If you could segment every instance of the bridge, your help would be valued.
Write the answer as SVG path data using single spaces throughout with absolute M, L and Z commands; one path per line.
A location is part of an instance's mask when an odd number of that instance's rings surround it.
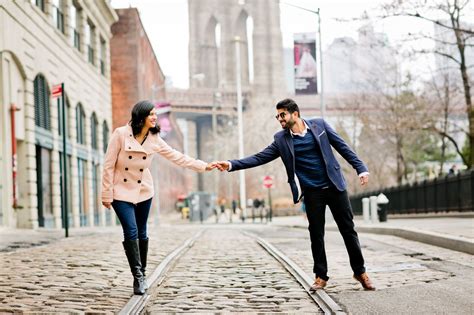
M 171 106 L 170 110 L 179 118 L 194 120 L 198 118 L 212 115 L 214 113 L 218 115 L 233 115 L 237 113 L 237 96 L 235 90 L 224 90 L 208 88 L 201 88 L 179 89 L 173 88 L 166 91 L 167 101 Z M 350 102 L 352 95 L 330 94 L 325 96 L 326 110 L 326 114 L 330 117 L 350 115 L 357 111 L 368 111 L 372 112 L 377 110 L 374 106 L 360 105 Z M 306 116 L 320 116 L 320 95 L 290 95 L 288 92 L 288 97 L 294 99 L 299 106 L 302 113 Z M 252 100 L 256 95 L 249 90 L 242 92 L 244 110 L 248 102 Z M 271 107 L 275 104 L 267 104 Z

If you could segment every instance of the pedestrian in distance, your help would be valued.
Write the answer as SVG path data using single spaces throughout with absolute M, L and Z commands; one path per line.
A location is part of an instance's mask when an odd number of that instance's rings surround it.
M 232 209 L 232 214 L 236 214 L 237 204 L 237 202 L 234 198 L 231 203 Z
M 341 168 L 333 153 L 332 147 L 355 169 L 360 179 L 360 185 L 368 184 L 369 174 L 367 168 L 354 152 L 323 118 L 306 120 L 301 118 L 299 107 L 292 99 L 284 99 L 276 104 L 277 113 L 276 118 L 283 129 L 275 134 L 273 143 L 260 152 L 245 158 L 237 160 L 219 161 L 217 166 L 219 170 L 235 171 L 263 165 L 280 157 L 284 164 L 295 205 L 304 196 L 305 207 L 308 219 L 312 254 L 314 263 L 313 268 L 315 280 L 311 288 L 312 291 L 324 288 L 329 278 L 327 274 L 328 270 L 324 242 L 325 209 L 328 204 L 343 239 L 348 253 L 354 278 L 361 283 L 365 290 L 376 290 L 365 270 L 364 261 L 357 233 L 354 228 L 353 215 L 346 188 L 346 183 L 342 173 Z
M 188 168 L 198 172 L 208 171 L 216 167 L 216 164 L 208 163 L 194 159 L 170 147 L 159 135 L 160 127 L 157 123 L 157 116 L 154 104 L 149 101 L 140 101 L 133 107 L 129 123 L 114 130 L 108 145 L 105 157 L 102 181 L 102 204 L 109 209 L 113 208 L 122 225 L 124 238 L 123 245 L 125 252 L 133 277 L 133 288 L 134 294 L 143 295 L 147 287 L 145 276 L 149 240 L 147 234 L 147 221 L 154 193 L 153 180 L 149 169 L 154 154 L 158 153 L 167 159 L 180 166 Z
M 456 175 L 456 171 L 457 167 L 456 164 L 453 164 L 449 170 L 448 172 L 448 176 L 454 176 Z

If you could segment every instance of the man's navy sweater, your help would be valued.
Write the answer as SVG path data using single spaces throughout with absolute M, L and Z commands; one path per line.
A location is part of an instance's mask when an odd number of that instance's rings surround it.
M 308 130 L 304 137 L 296 135 L 293 136 L 293 140 L 295 157 L 295 171 L 301 186 L 303 189 L 308 188 L 322 188 L 331 185 L 322 156 L 320 148 L 317 143 L 312 132 Z

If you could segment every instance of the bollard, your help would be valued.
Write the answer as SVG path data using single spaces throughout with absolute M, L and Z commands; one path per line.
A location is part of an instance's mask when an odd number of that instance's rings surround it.
M 364 223 L 370 223 L 370 211 L 369 198 L 363 198 L 362 200 L 363 218 Z
M 370 199 L 370 212 L 371 222 L 373 223 L 377 223 L 379 222 L 378 215 L 378 209 L 377 200 L 377 196 L 371 196 Z
M 382 193 L 380 193 L 377 197 L 377 202 L 379 206 L 380 210 L 378 211 L 379 217 L 380 222 L 386 222 L 387 220 L 387 206 L 389 202 L 388 198 Z

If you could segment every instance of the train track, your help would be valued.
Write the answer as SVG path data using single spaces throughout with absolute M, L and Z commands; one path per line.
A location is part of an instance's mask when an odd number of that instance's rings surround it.
M 283 253 L 276 248 L 266 240 L 250 232 L 245 231 L 241 231 L 243 235 L 252 239 L 272 257 L 293 277 L 306 292 L 310 299 L 314 302 L 315 312 L 321 312 L 325 314 L 345 314 L 342 308 L 323 290 L 319 290 L 313 293 L 309 290 L 312 283 L 312 278 L 308 275 L 297 265 Z M 163 260 L 154 271 L 147 279 L 148 284 L 150 288 L 148 291 L 149 293 L 153 287 L 154 292 L 163 283 L 164 279 L 170 277 L 169 273 L 173 270 L 174 266 L 178 263 L 179 259 L 185 255 L 187 251 L 193 247 L 196 242 L 203 234 L 206 230 L 203 229 L 196 233 L 163 259 Z M 143 313 L 151 300 L 151 295 L 147 293 L 144 295 L 133 295 L 119 314 L 123 315 Z
M 281 264 L 296 280 L 305 290 L 308 294 L 321 309 L 326 314 L 337 314 L 339 315 L 346 314 L 340 306 L 323 290 L 318 290 L 315 292 L 310 291 L 313 281 L 312 277 L 307 274 L 295 263 L 288 257 L 267 241 L 264 239 L 252 233 L 244 232 L 247 235 L 255 239 L 259 245 L 263 248 Z

